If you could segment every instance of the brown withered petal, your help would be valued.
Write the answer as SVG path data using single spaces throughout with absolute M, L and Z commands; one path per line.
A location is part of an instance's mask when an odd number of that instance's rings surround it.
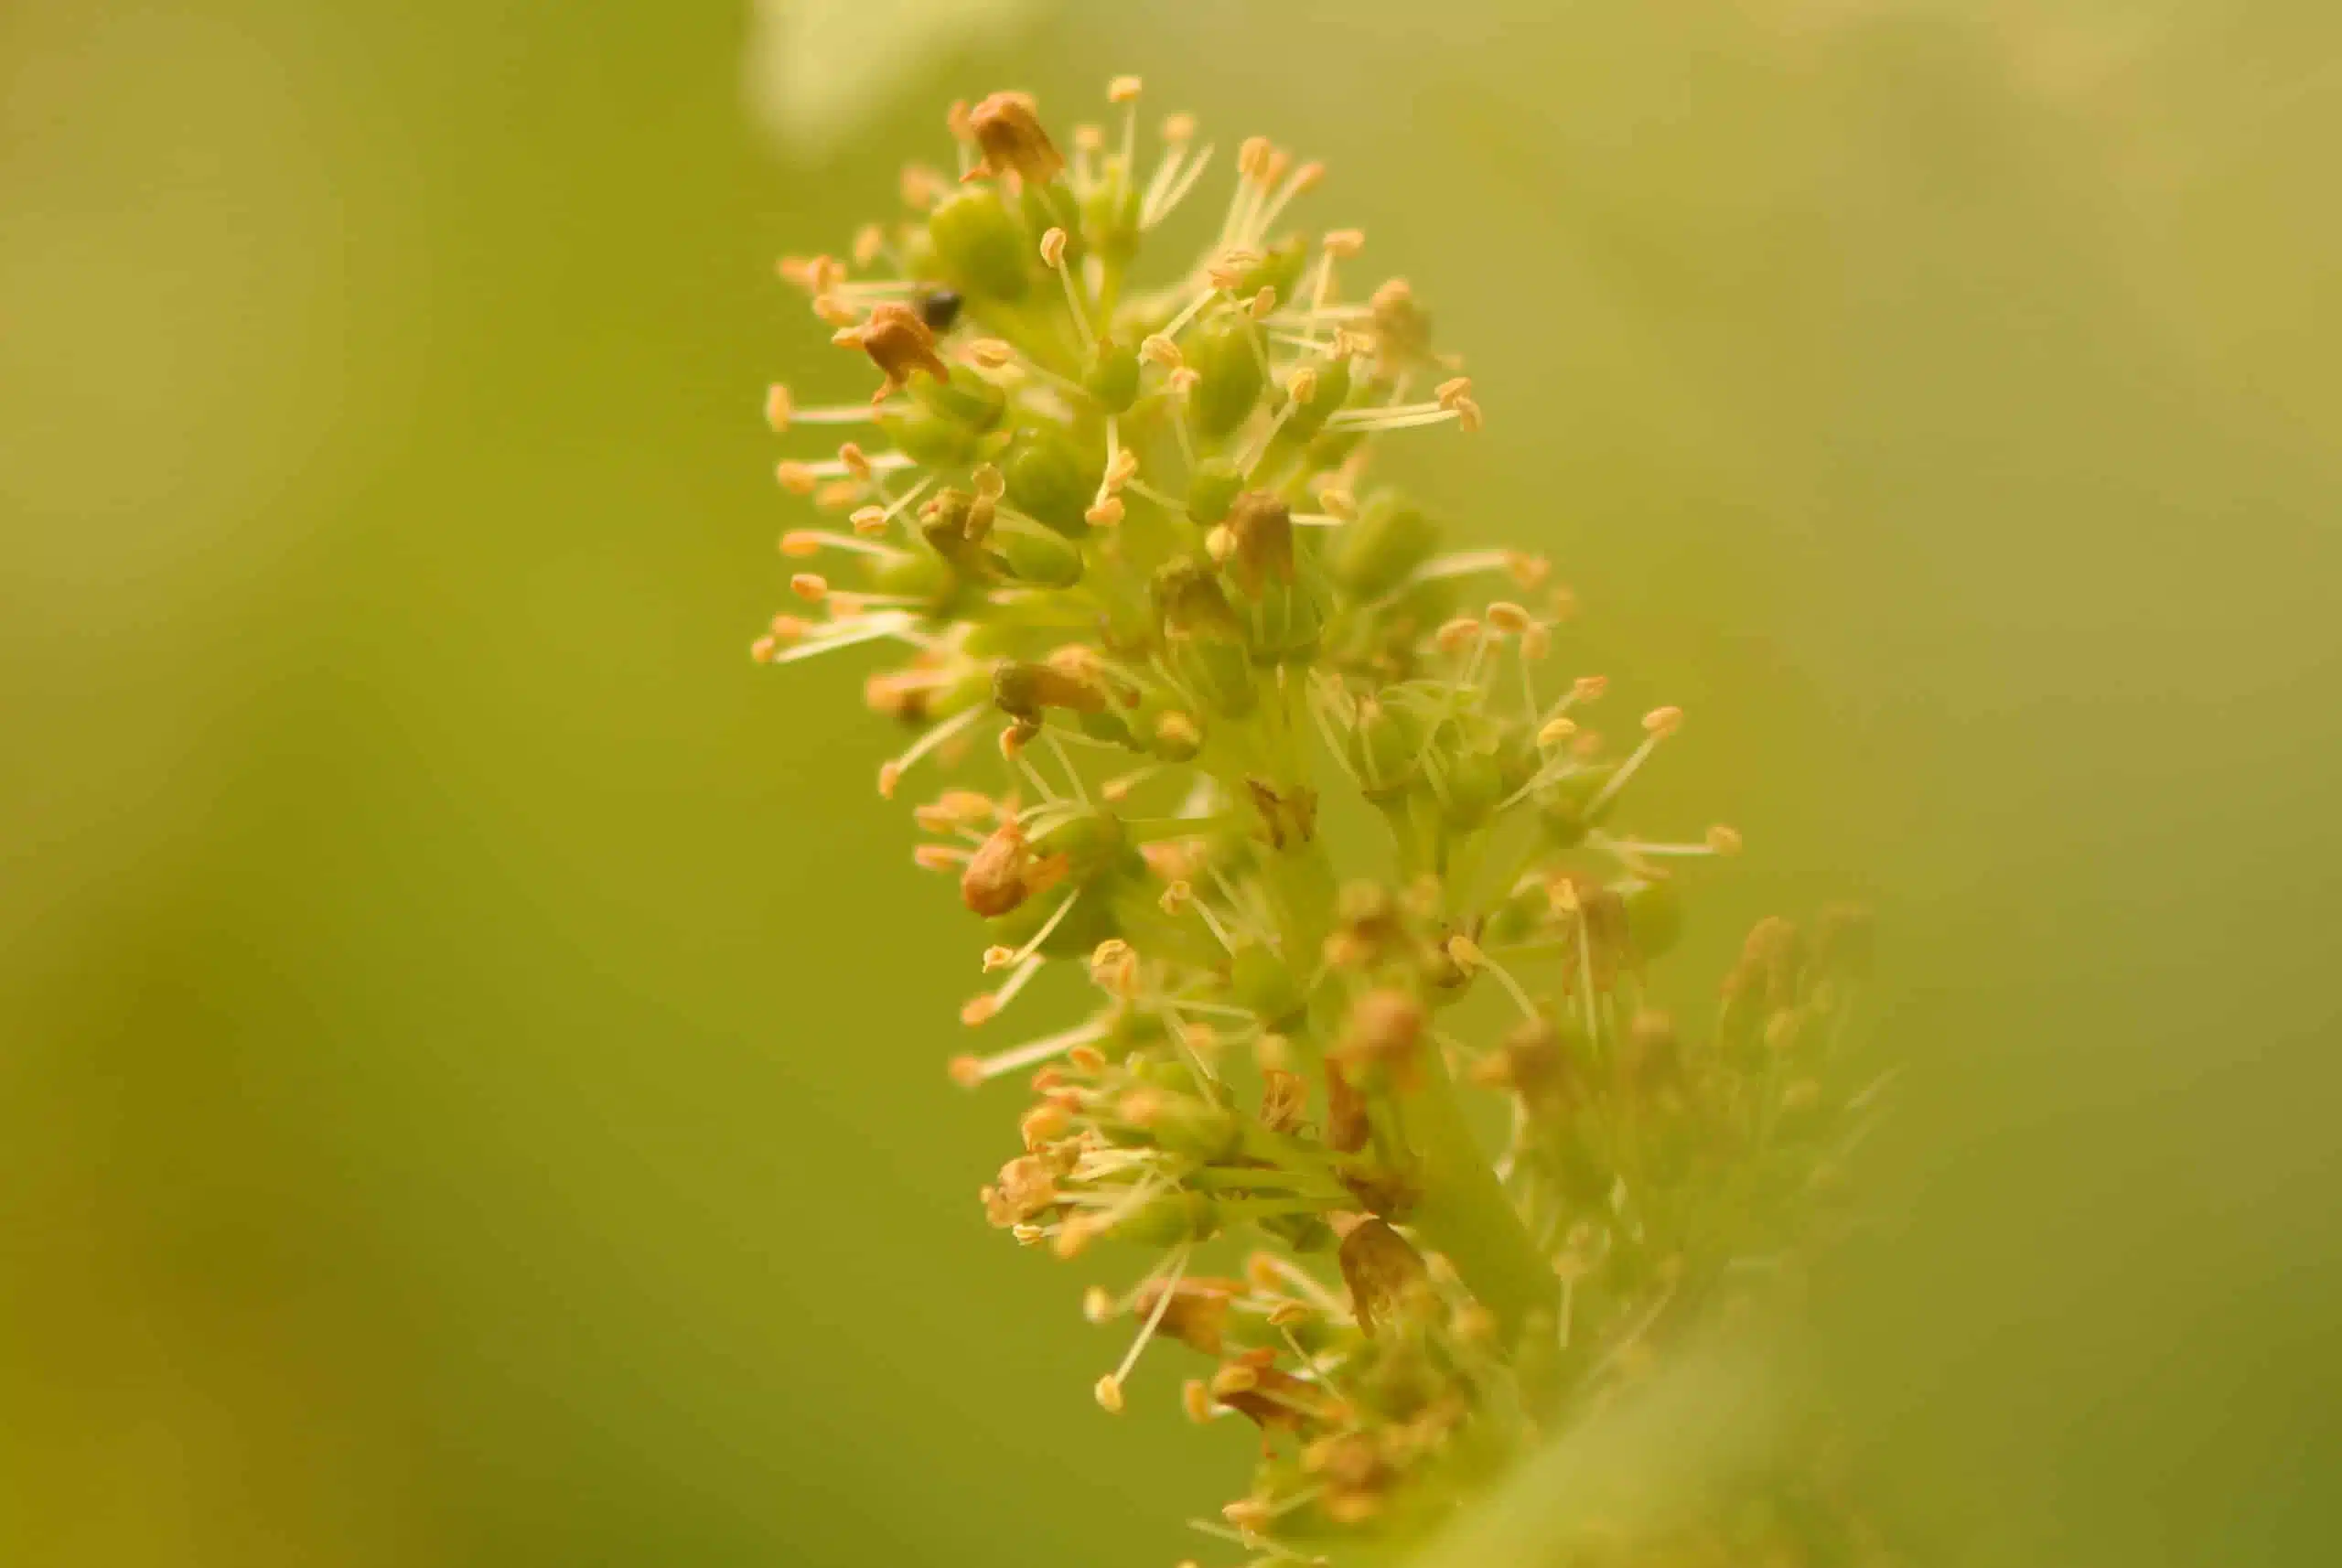
M 1012 821 L 998 827 L 970 859 L 962 876 L 961 891 L 963 903 L 972 912 L 987 918 L 1010 912 L 1022 904 L 1030 892 L 1026 875 L 1031 861 L 1030 850 L 1021 828 Z
M 1272 1068 L 1264 1069 L 1260 1117 L 1262 1123 L 1272 1132 L 1289 1134 L 1299 1127 L 1306 1112 L 1308 1095 L 1307 1081 L 1299 1075 L 1288 1070 Z
M 1370 1218 L 1354 1226 L 1341 1242 L 1338 1255 L 1340 1270 L 1352 1296 L 1353 1309 L 1361 1327 L 1370 1334 L 1376 1331 L 1378 1321 L 1388 1322 L 1403 1311 L 1408 1296 L 1429 1288 L 1427 1271 L 1420 1255 L 1396 1230 L 1380 1219 Z
M 1247 490 L 1235 497 L 1226 521 L 1236 542 L 1232 566 L 1246 594 L 1256 598 L 1270 577 L 1288 585 L 1295 581 L 1295 553 L 1290 508 L 1284 500 L 1263 490 Z
M 1242 1387 L 1229 1387 L 1216 1380 L 1210 1394 L 1216 1403 L 1241 1412 L 1266 1433 L 1280 1431 L 1301 1433 L 1310 1427 L 1329 1424 L 1342 1418 L 1345 1412 L 1342 1403 L 1319 1386 L 1267 1365 L 1255 1362 L 1248 1365 L 1249 1381 Z
M 1045 1162 L 1030 1155 L 1010 1160 L 1001 1168 L 995 1187 L 1002 1206 L 1018 1220 L 1028 1219 L 1059 1200 L 1052 1173 Z
M 1370 1136 L 1370 1123 L 1365 1098 L 1349 1080 L 1339 1066 L 1329 1059 L 1326 1065 L 1328 1092 L 1327 1144 L 1338 1153 L 1354 1154 L 1366 1147 Z
M 876 403 L 908 385 L 910 372 L 922 370 L 940 382 L 949 381 L 949 368 L 938 354 L 933 334 L 912 306 L 897 301 L 886 301 L 876 305 L 859 330 L 859 345 L 886 378 L 870 401 Z
M 1065 161 L 1038 120 L 1037 102 L 1031 95 L 1019 91 L 1000 91 L 988 96 L 971 110 L 969 123 L 983 157 L 971 175 L 998 176 L 1012 171 L 1027 183 L 1043 185 L 1065 168 Z
M 1246 1292 L 1243 1281 L 1208 1277 L 1187 1277 L 1170 1284 L 1170 1301 L 1164 1305 L 1157 1331 L 1208 1355 L 1218 1356 L 1223 1348 L 1225 1329 L 1232 1300 Z M 1142 1287 L 1133 1300 L 1133 1314 L 1143 1320 L 1150 1317 L 1163 1300 L 1165 1284 L 1155 1281 Z

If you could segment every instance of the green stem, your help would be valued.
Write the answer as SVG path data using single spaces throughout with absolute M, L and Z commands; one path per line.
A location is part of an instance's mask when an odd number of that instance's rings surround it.
M 1433 1249 L 1445 1255 L 1483 1305 L 1494 1313 L 1508 1337 L 1518 1335 L 1531 1314 L 1554 1310 L 1559 1284 L 1547 1259 L 1541 1255 L 1463 1118 L 1453 1084 L 1436 1051 L 1426 1051 L 1419 1081 L 1394 1098 L 1411 1148 L 1419 1160 L 1423 1196 L 1409 1221 Z

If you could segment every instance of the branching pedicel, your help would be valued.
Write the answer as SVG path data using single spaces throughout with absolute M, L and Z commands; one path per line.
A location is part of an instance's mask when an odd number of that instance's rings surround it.
M 1566 601 L 1540 559 L 1506 550 L 1446 551 L 1439 527 L 1370 473 L 1382 437 L 1476 431 L 1482 411 L 1402 281 L 1358 293 L 1359 232 L 1281 237 L 1279 224 L 1324 172 L 1255 137 L 1235 153 L 1235 188 L 1205 254 L 1152 287 L 1133 274 L 1150 236 L 1197 194 L 1214 156 L 1177 114 L 1142 168 L 1133 79 L 1116 80 L 1117 130 L 1079 127 L 1064 157 L 1023 93 L 953 108 L 961 177 L 907 170 L 908 220 L 857 235 L 852 260 L 788 260 L 782 271 L 884 377 L 869 405 L 807 409 L 776 386 L 767 410 L 777 432 L 856 431 L 832 457 L 780 464 L 781 484 L 847 524 L 789 533 L 785 553 L 839 562 L 790 585 L 826 618 L 777 618 L 754 655 L 778 664 L 873 644 L 898 661 L 867 680 L 868 703 L 913 736 L 877 777 L 886 798 L 953 768 L 1000 783 L 945 788 L 917 808 L 919 865 L 956 878 L 996 981 L 963 1006 L 963 1026 L 994 1028 L 1049 961 L 1084 964 L 1100 999 L 1088 1020 L 951 1066 L 963 1086 L 1029 1075 L 1020 1153 L 982 1192 L 991 1221 L 1067 1260 L 1112 1240 L 1152 1255 L 1133 1283 L 1088 1292 L 1087 1316 L 1134 1326 L 1096 1400 L 1119 1412 L 1151 1340 L 1176 1339 L 1211 1363 L 1180 1396 L 1197 1423 L 1239 1416 L 1262 1434 L 1258 1478 L 1211 1529 L 1267 1561 L 1313 1560 L 1363 1534 L 1387 1544 L 1434 1525 L 1552 1424 L 1635 1370 L 1682 1317 L 1793 1242 L 1849 1118 L 1820 1066 L 1842 1015 L 1860 923 L 1760 924 L 1728 979 L 1714 1037 L 1693 1045 L 1645 995 L 1645 970 L 1677 928 L 1677 867 L 1739 848 L 1726 827 L 1688 843 L 1646 841 L 1616 825 L 1625 790 L 1681 724 L 1673 707 L 1645 714 L 1621 754 L 1586 724 L 1606 682 L 1544 668 Z M 1344 796 L 1380 815 L 1389 844 L 1338 872 L 1318 822 Z M 1484 1154 L 1466 1099 L 1485 1097 L 1496 1157 Z

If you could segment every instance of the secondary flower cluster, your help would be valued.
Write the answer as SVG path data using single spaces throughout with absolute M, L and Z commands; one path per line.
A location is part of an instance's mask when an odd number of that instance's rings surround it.
M 1118 124 L 1078 127 L 1065 154 L 1023 93 L 953 108 L 958 176 L 907 169 L 904 219 L 855 235 L 849 258 L 789 259 L 782 270 L 879 377 L 868 403 L 811 408 L 775 386 L 767 411 L 776 432 L 844 434 L 834 452 L 782 462 L 780 483 L 838 521 L 785 535 L 800 610 L 776 618 L 754 656 L 781 665 L 859 647 L 886 655 L 865 691 L 907 740 L 876 773 L 883 796 L 917 792 L 918 865 L 949 876 L 983 930 L 983 986 L 961 1009 L 963 1026 L 991 1031 L 1051 962 L 1079 971 L 1093 1004 L 1086 1019 L 951 1065 L 962 1085 L 1024 1080 L 1019 1152 L 982 1192 L 992 1222 L 1066 1259 L 1119 1242 L 1150 1261 L 1085 1299 L 1090 1318 L 1134 1326 L 1096 1399 L 1121 1411 L 1150 1341 L 1175 1340 L 1206 1359 L 1179 1397 L 1195 1421 L 1246 1421 L 1263 1435 L 1256 1482 L 1208 1529 L 1269 1558 L 1308 1558 L 1362 1530 L 1386 1541 L 1434 1526 L 1564 1412 L 1637 1369 L 1679 1312 L 1783 1255 L 1850 1120 L 1826 1065 L 1861 956 L 1860 921 L 1760 925 L 1729 980 L 1714 1036 L 1689 1040 L 1646 989 L 1647 965 L 1675 940 L 1681 868 L 1740 848 L 1731 829 L 1658 841 L 1619 824 L 1627 790 L 1682 723 L 1664 706 L 1602 734 L 1603 678 L 1548 669 L 1569 600 L 1532 555 L 1448 547 L 1445 530 L 1372 468 L 1386 436 L 1477 431 L 1482 410 L 1403 281 L 1363 282 L 1359 232 L 1284 233 L 1285 214 L 1325 172 L 1258 137 L 1236 150 L 1234 185 L 1198 256 L 1158 283 L 1142 283 L 1135 263 L 1166 224 L 1187 223 L 1214 153 L 1177 114 L 1143 156 L 1134 78 L 1110 85 Z M 1380 837 L 1346 875 L 1330 845 Z

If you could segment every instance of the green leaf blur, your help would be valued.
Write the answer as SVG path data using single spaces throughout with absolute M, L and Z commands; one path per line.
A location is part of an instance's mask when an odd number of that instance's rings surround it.
M 1243 1455 L 1192 1440 L 1162 1398 L 1111 1426 L 1088 1392 L 1111 1337 L 1082 1325 L 1065 1278 L 995 1246 L 972 1197 L 1004 1133 L 945 1079 L 963 932 L 868 786 L 879 743 L 837 681 L 779 682 L 744 655 L 786 585 L 760 390 L 825 349 L 770 259 L 842 243 L 902 157 L 934 156 L 932 102 L 1014 84 L 1070 104 L 1123 69 L 1219 125 L 1267 131 L 1333 166 L 1315 212 L 1365 227 L 1377 269 L 1406 273 L 1472 365 L 1489 429 L 1413 469 L 1467 531 L 1552 553 L 1628 703 L 1681 703 L 1696 719 L 1652 794 L 1749 840 L 1681 970 L 1712 974 L 1747 917 L 1851 894 L 1878 906 L 1887 964 L 1871 1028 L 1909 1067 L 1901 1121 L 1871 1152 L 1876 1223 L 1813 1301 L 1815 1363 L 1892 1518 L 1938 1561 L 2056 1564 L 2333 1561 L 2342 1376 L 2333 985 L 2342 502 L 2342 220 L 2326 191 L 2342 127 L 2342 23 L 2307 0 L 1722 0 L 1079 7 L 916 60 L 826 160 L 773 147 L 743 103 L 747 6 L 17 0 L 0 23 L 0 1561 L 47 1563 L 1166 1563 L 1210 1546 L 1179 1529 L 1176 1501 L 1232 1489 Z M 1665 1408 L 1689 1450 L 1708 1442 L 1695 1397 Z

